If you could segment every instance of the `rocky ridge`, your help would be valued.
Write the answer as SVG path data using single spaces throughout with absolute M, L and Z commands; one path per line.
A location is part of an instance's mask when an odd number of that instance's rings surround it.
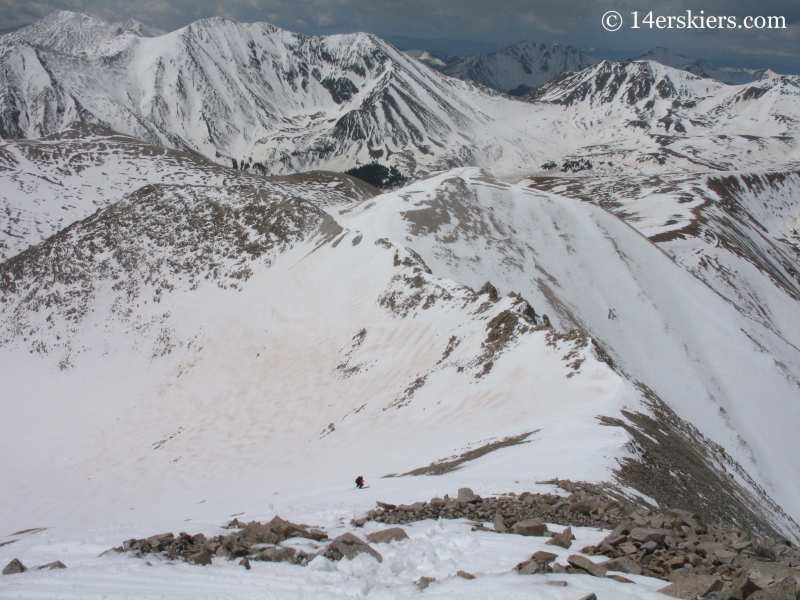
M 609 490 L 591 484 L 553 481 L 570 495 L 521 493 L 483 499 L 464 487 L 455 498 L 434 498 L 429 501 L 400 506 L 379 502 L 378 508 L 351 523 L 360 527 L 369 520 L 394 525 L 429 519 L 468 519 L 473 521 L 473 530 L 494 531 L 503 534 L 550 536 L 549 544 L 569 549 L 572 545 L 570 526 L 596 526 L 613 531 L 599 544 L 581 549 L 582 554 L 612 559 L 598 564 L 581 555 L 570 556 L 567 565 L 551 564 L 557 555 L 539 552 L 515 568 L 522 574 L 551 573 L 586 573 L 599 577 L 621 577 L 608 572 L 617 572 L 654 577 L 671 582 L 663 592 L 677 598 L 711 598 L 719 600 L 741 600 L 773 597 L 752 595 L 761 590 L 781 590 L 786 578 L 793 578 L 800 594 L 800 548 L 777 536 L 764 536 L 727 523 L 706 524 L 699 515 L 679 509 L 661 511 L 633 501 Z M 558 534 L 548 530 L 546 523 L 565 525 L 567 529 Z
M 214 559 L 236 560 L 249 571 L 250 561 L 285 562 L 303 567 L 319 555 L 335 562 L 365 554 L 380 562 L 384 559 L 370 544 L 401 542 L 409 537 L 399 525 L 427 519 L 466 519 L 472 522 L 472 531 L 492 531 L 505 535 L 549 537 L 547 544 L 570 550 L 574 539 L 571 527 L 597 527 L 610 532 L 600 543 L 580 549 L 561 564 L 556 553 L 539 550 L 513 569 L 521 575 L 549 574 L 586 575 L 632 584 L 636 582 L 624 575 L 653 577 L 669 583 L 659 591 L 674 598 L 721 600 L 793 600 L 800 597 L 800 548 L 785 539 L 762 536 L 727 523 L 706 524 L 699 515 L 679 509 L 660 511 L 611 489 L 590 484 L 552 480 L 569 495 L 554 493 L 512 493 L 482 499 L 469 488 L 460 488 L 456 497 L 435 498 L 405 506 L 378 502 L 378 508 L 350 522 L 356 529 L 371 521 L 395 526 L 368 534 L 367 541 L 349 531 L 332 540 L 321 528 L 293 523 L 276 516 L 269 523 L 230 521 L 224 528 L 232 532 L 206 538 L 205 534 L 165 533 L 139 539 L 130 539 L 104 553 L 126 553 L 139 558 L 153 557 L 168 561 L 178 560 L 198 565 L 210 565 Z M 3 574 L 21 574 L 28 569 L 16 558 L 4 569 Z M 415 585 L 425 590 L 435 579 L 423 576 Z M 549 531 L 548 522 L 567 526 L 560 532 Z M 38 569 L 66 568 L 59 561 Z M 474 580 L 475 576 L 459 570 L 457 577 Z M 568 585 L 565 581 L 548 580 L 549 585 Z

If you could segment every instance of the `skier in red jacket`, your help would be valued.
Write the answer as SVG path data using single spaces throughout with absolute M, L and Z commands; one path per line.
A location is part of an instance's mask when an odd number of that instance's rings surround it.
M 358 489 L 362 489 L 366 487 L 365 482 L 363 476 L 358 476 L 355 482 Z

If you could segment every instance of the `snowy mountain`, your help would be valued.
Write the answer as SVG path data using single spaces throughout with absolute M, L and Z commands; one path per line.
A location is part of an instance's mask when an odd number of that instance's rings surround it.
M 545 125 L 557 135 L 582 138 L 583 145 L 570 156 L 553 158 L 544 168 L 566 171 L 604 170 L 627 174 L 661 165 L 665 171 L 791 170 L 797 163 L 796 130 L 800 77 L 773 75 L 755 85 L 730 86 L 651 62 L 604 62 L 579 73 L 567 74 L 528 93 L 525 97 L 539 106 L 543 103 L 562 107 L 561 118 L 551 117 Z
M 389 159 L 407 172 L 463 164 L 506 164 L 512 170 L 537 159 L 528 136 L 503 123 L 499 115 L 524 110 L 526 106 L 481 92 L 471 85 L 442 77 L 377 38 L 363 33 L 316 38 L 296 35 L 265 24 L 242 24 L 220 19 L 205 20 L 160 37 L 145 39 L 89 17 L 61 12 L 3 39 L 0 49 L 4 86 L 0 132 L 5 138 L 30 138 L 55 133 L 74 121 L 96 122 L 154 144 L 183 149 L 192 149 L 220 162 L 246 161 L 261 164 L 271 173 L 293 172 L 319 166 L 340 171 L 378 158 Z
M 445 73 L 454 77 L 473 81 L 496 90 L 518 96 L 567 72 L 581 71 L 597 63 L 602 60 L 570 46 L 563 46 L 525 42 L 521 42 L 498 52 L 467 57 L 453 63 L 441 69 Z
M 557 477 L 614 482 L 666 503 L 703 491 L 692 508 L 711 516 L 729 514 L 795 536 L 797 527 L 781 509 L 798 514 L 792 491 L 799 476 L 790 458 L 797 388 L 785 376 L 798 373 L 797 349 L 750 321 L 617 218 L 589 204 L 503 183 L 476 169 L 451 171 L 378 198 L 318 195 L 304 179 L 228 182 L 224 187 L 181 183 L 146 184 L 117 202 L 0 264 L 0 365 L 21 376 L 3 379 L 3 450 L 25 447 L 31 424 L 52 432 L 2 474 L 17 493 L 0 515 L 8 528 L 27 518 L 74 525 L 212 514 L 228 510 L 232 498 L 262 498 L 279 490 L 296 494 L 333 486 L 348 476 L 358 446 L 375 450 L 358 458 L 358 469 L 376 476 L 407 472 L 492 441 L 530 434 L 533 441 L 471 464 L 456 476 L 477 486 L 502 458 L 502 487 Z M 673 450 L 634 454 L 631 433 L 656 417 Z M 127 504 L 113 502 L 122 489 L 157 487 L 160 494 Z M 750 401 L 755 390 L 770 390 L 759 406 Z M 639 467 L 616 470 L 624 459 Z
M 638 61 L 654 61 L 664 65 L 689 72 L 703 78 L 713 79 L 731 85 L 738 85 L 750 83 L 769 77 L 770 73 L 768 69 L 753 69 L 722 67 L 717 67 L 705 60 L 689 58 L 673 52 L 667 48 L 657 47 L 631 60 Z
M 265 179 L 245 170 L 225 168 L 199 155 L 151 145 L 96 125 L 78 123 L 65 131 L 34 140 L 0 140 L 0 212 L 4 217 L 0 231 L 0 259 L 8 258 L 123 198 L 129 192 L 150 184 L 185 184 L 226 188 L 231 185 L 248 185 L 260 190 Z M 358 180 L 342 176 L 334 180 L 328 175 L 312 173 L 304 176 L 306 192 L 333 198 L 341 196 L 353 199 L 369 197 L 375 192 Z
M 502 499 L 528 490 L 564 493 L 550 482 L 567 479 L 598 484 L 606 492 L 657 508 L 685 510 L 699 530 L 718 520 L 753 536 L 800 540 L 800 477 L 794 439 L 800 416 L 800 177 L 797 166 L 798 78 L 771 75 L 753 85 L 729 86 L 652 62 L 602 63 L 543 85 L 521 100 L 434 72 L 369 35 L 305 38 L 270 27 L 214 19 L 150 39 L 80 16 L 61 13 L 0 45 L 5 80 L 3 126 L 24 138 L 0 140 L 0 453 L 4 497 L 0 507 L 0 539 L 0 566 L 17 557 L 30 566 L 58 559 L 70 565 L 66 572 L 31 571 L 2 579 L 8 593 L 40 597 L 213 597 L 222 595 L 327 598 L 333 596 L 411 597 L 421 576 L 439 578 L 427 595 L 563 599 L 563 589 L 512 570 L 535 551 L 554 549 L 541 539 L 485 531 L 482 514 L 402 525 L 411 539 L 386 545 L 381 563 L 365 556 L 336 563 L 319 556 L 304 566 L 282 563 L 242 564 L 215 553 L 207 567 L 153 557 L 146 561 L 103 551 L 158 531 L 224 533 L 222 523 L 284 516 L 337 534 L 375 531 L 378 523 L 357 524 L 379 502 L 419 506 L 464 487 Z M 590 577 L 568 572 L 570 598 L 595 592 L 611 599 L 656 598 L 665 581 L 628 572 L 626 580 Z M 413 171 L 418 181 L 387 194 L 337 173 L 294 169 L 349 165 L 375 157 Z M 612 526 L 602 506 L 587 515 L 571 550 L 558 547 L 559 561 L 605 538 Z M 645 510 L 630 517 L 642 527 L 665 527 L 664 519 Z M 513 186 L 485 169 L 462 164 L 490 164 L 504 177 L 532 175 Z M 366 475 L 370 490 L 350 489 L 358 474 Z M 475 581 L 454 575 L 469 567 Z M 636 560 L 649 560 L 640 542 Z M 424 177 L 434 167 L 456 166 Z
M 155 145 L 196 152 L 228 166 L 247 164 L 263 172 L 279 174 L 318 168 L 341 171 L 379 159 L 414 177 L 457 166 L 480 166 L 509 181 L 541 172 L 543 165 L 611 171 L 662 172 L 673 170 L 790 169 L 798 163 L 796 143 L 798 78 L 773 75 L 755 85 L 727 86 L 650 62 L 604 63 L 545 84 L 523 102 L 433 71 L 372 35 L 358 34 L 323 37 L 298 36 L 266 24 L 243 24 L 220 19 L 200 21 L 178 31 L 147 39 L 98 20 L 64 11 L 0 39 L 3 86 L 0 90 L 0 135 L 5 138 L 37 138 L 55 133 L 76 122 L 96 123 Z

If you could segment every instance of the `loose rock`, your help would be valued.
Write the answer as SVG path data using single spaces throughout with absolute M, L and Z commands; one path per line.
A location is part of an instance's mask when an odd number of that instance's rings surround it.
M 596 563 L 585 557 L 578 555 L 570 555 L 567 560 L 570 566 L 584 571 L 596 577 L 605 577 L 606 569 L 604 565 Z
M 2 570 L 2 575 L 9 575 L 21 573 L 27 571 L 27 567 L 24 566 L 19 559 L 15 558 Z
M 382 562 L 382 556 L 365 542 L 354 535 L 348 532 L 336 538 L 328 547 L 323 555 L 331 560 L 337 561 L 343 558 L 352 559 L 359 554 L 365 553 L 375 558 L 378 562 Z
M 527 519 L 517 523 L 512 526 L 512 531 L 517 534 L 527 536 L 543 536 L 548 532 L 547 525 L 538 519 Z
M 66 569 L 67 567 L 60 561 L 55 561 L 50 563 L 37 567 L 37 570 L 47 570 Z
M 458 570 L 460 571 L 457 571 L 456 576 L 464 579 L 471 580 L 476 578 L 475 576 L 470 573 L 467 572 L 462 570 Z
M 572 540 L 576 539 L 575 538 L 570 527 L 568 527 L 563 531 L 555 535 L 549 540 L 545 543 L 549 545 L 555 545 L 568 550 L 571 546 Z
M 395 527 L 371 533 L 366 536 L 368 541 L 374 543 L 386 543 L 392 541 L 400 541 L 406 539 L 409 537 L 403 528 Z

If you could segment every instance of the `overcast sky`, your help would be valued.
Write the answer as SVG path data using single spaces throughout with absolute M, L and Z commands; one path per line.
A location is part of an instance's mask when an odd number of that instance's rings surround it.
M 287 30 L 310 34 L 368 31 L 382 36 L 404 36 L 427 39 L 471 40 L 506 46 L 522 40 L 570 45 L 593 50 L 599 55 L 616 58 L 633 56 L 656 46 L 664 46 L 685 55 L 708 59 L 722 66 L 770 67 L 780 72 L 800 73 L 800 0 L 404 0 L 216 0 L 0 0 L 0 29 L 30 23 L 56 9 L 79 11 L 111 20 L 137 19 L 149 25 L 172 31 L 204 17 L 223 16 L 242 21 L 268 21 Z M 687 10 L 707 15 L 732 16 L 741 24 L 746 16 L 783 16 L 787 29 L 758 31 L 739 28 L 718 30 L 632 29 L 632 11 L 638 11 L 640 21 L 651 9 L 655 16 L 685 16 Z M 624 23 L 617 32 L 603 30 L 601 18 L 609 10 L 619 11 Z

